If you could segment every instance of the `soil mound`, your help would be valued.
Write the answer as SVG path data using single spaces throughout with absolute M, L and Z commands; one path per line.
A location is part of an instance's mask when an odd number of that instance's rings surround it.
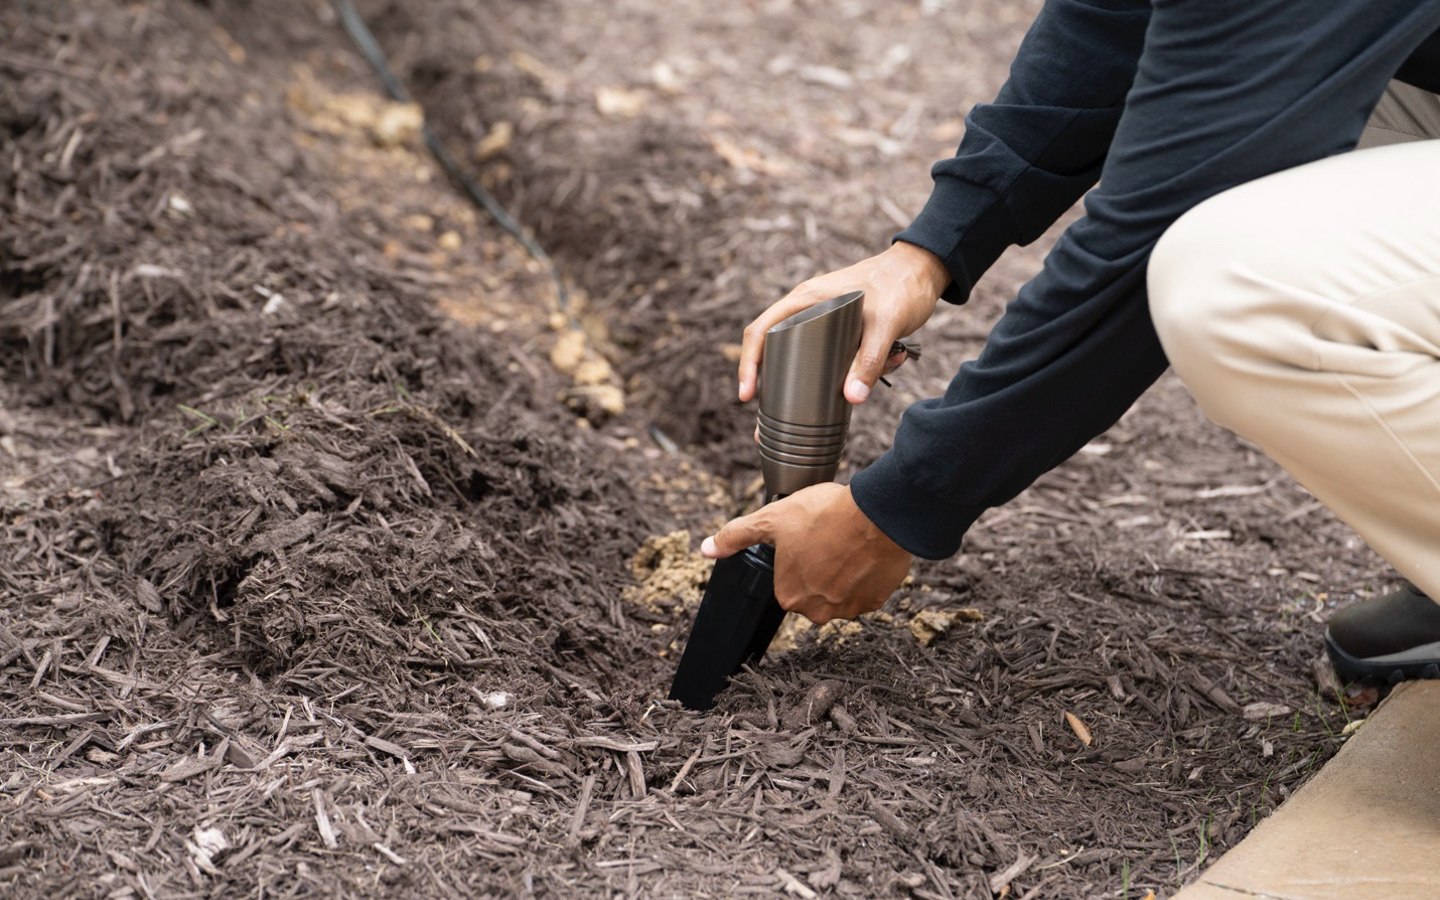
M 614 634 L 606 612 L 623 582 L 623 564 L 649 517 L 623 469 L 547 395 L 557 383 L 532 377 L 512 363 L 513 336 L 455 327 L 363 233 L 372 209 L 346 212 L 320 157 L 335 145 L 319 142 L 315 153 L 272 128 L 287 115 L 253 78 L 195 79 L 194 74 L 225 62 L 214 44 L 93 83 L 23 79 L 9 86 L 0 117 L 15 137 L 0 174 L 17 188 L 0 209 L 10 223 L 0 242 L 10 297 L 0 311 L 6 373 L 36 403 L 63 404 L 103 421 L 149 421 L 123 450 L 124 472 L 110 482 L 92 523 L 114 565 L 139 585 L 138 599 L 159 597 L 175 621 L 207 621 L 263 675 L 322 660 L 346 674 L 332 689 L 406 681 L 405 669 L 526 668 L 516 647 L 634 647 L 634 633 Z M 422 168 L 411 127 L 408 148 L 391 134 L 381 144 Z M 151 42 L 186 42 L 178 24 L 147 29 Z M 349 135 L 333 125 L 326 129 L 342 147 Z M 181 414 L 148 419 L 158 406 Z M 361 130 L 378 118 L 351 115 Z M 596 659 L 623 661 L 623 650 Z M 225 126 L 238 109 L 241 127 Z

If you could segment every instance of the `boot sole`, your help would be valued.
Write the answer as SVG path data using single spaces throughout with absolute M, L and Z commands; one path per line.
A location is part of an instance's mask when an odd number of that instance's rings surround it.
M 1363 681 L 1377 681 L 1393 684 L 1406 680 L 1423 680 L 1440 678 L 1440 659 L 1424 659 L 1401 662 L 1389 661 L 1375 661 L 1350 655 L 1336 644 L 1327 630 L 1325 637 L 1326 650 L 1334 668 L 1344 681 L 1350 682 Z

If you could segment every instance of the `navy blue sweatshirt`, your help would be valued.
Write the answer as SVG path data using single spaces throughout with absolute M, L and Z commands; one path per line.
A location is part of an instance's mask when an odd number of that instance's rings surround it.
M 965 532 L 983 511 L 1006 502 L 1115 422 L 1167 365 L 1150 319 L 1145 291 L 1145 264 L 1158 237 L 1185 211 L 1226 188 L 1352 148 L 1389 79 L 1396 75 L 1435 91 L 1440 80 L 1433 36 L 1440 27 L 1440 0 L 1048 0 L 1027 34 L 996 101 L 973 108 L 957 155 L 934 165 L 934 192 L 912 225 L 896 237 L 939 255 L 954 279 L 943 297 L 957 304 L 1008 245 L 1032 242 L 1085 192 L 1085 215 L 1062 234 L 1036 277 L 1019 289 L 976 360 L 964 364 L 942 397 L 921 401 L 905 411 L 891 450 L 852 479 L 852 493 L 863 512 L 897 543 L 920 557 L 943 558 L 956 552 Z

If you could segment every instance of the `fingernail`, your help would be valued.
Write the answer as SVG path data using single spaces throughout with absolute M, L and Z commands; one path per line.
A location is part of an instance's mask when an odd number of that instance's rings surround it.
M 849 387 L 849 393 L 855 402 L 864 402 L 868 397 L 870 390 L 866 384 L 858 379 L 851 379 Z
M 711 558 L 716 556 L 716 550 L 715 541 L 713 536 L 709 536 L 703 540 L 700 548 L 702 555 Z

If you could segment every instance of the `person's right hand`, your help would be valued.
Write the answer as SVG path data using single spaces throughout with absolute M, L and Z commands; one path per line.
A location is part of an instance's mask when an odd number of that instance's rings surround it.
M 893 342 L 918 330 L 932 314 L 942 291 L 950 283 L 950 275 L 939 257 L 915 245 L 898 241 L 881 253 L 849 267 L 805 281 L 745 327 L 739 369 L 739 398 L 743 403 L 755 397 L 765 335 L 770 328 L 786 318 L 813 305 L 856 289 L 865 291 L 861 345 L 847 376 L 843 394 L 851 404 L 863 403 L 884 371 Z

